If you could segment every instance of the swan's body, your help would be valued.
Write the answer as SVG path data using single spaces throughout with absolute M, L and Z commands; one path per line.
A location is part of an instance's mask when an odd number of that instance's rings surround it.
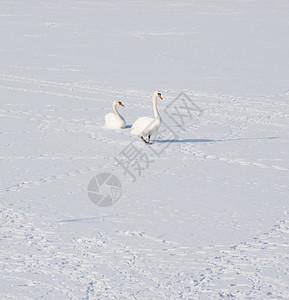
M 132 126 L 131 130 L 131 134 L 133 135 L 140 136 L 146 143 L 150 143 L 150 136 L 157 131 L 161 123 L 161 118 L 158 112 L 157 105 L 157 97 L 161 98 L 162 100 L 161 93 L 157 91 L 155 91 L 153 95 L 153 104 L 154 118 L 150 117 L 141 117 L 136 120 Z M 143 139 L 146 136 L 148 136 L 148 140 Z
M 125 128 L 126 124 L 125 120 L 124 119 L 119 113 L 117 110 L 116 106 L 119 105 L 124 106 L 122 103 L 116 100 L 116 101 L 113 102 L 113 109 L 115 113 L 109 113 L 105 115 L 105 127 L 113 129 L 118 129 Z

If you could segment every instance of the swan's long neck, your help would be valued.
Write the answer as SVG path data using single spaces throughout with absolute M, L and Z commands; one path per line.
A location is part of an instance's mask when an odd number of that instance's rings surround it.
M 157 95 L 154 95 L 153 100 L 153 106 L 154 116 L 155 118 L 160 117 L 157 107 Z
M 117 103 L 113 103 L 113 109 L 116 115 L 119 119 L 122 119 L 116 107 L 117 105 Z

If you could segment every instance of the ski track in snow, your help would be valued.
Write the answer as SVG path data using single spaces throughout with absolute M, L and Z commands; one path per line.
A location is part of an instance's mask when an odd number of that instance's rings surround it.
M 61 236 L 55 243 L 53 231 L 44 230 L 32 222 L 33 214 L 24 216 L 12 209 L 1 209 L 2 224 L 1 239 L 10 244 L 1 255 L 2 267 L 0 272 L 2 280 L 10 282 L 11 290 L 6 292 L 5 297 L 13 297 L 15 288 L 23 295 L 23 299 L 30 299 L 28 291 L 32 288 L 34 293 L 33 299 L 64 297 L 72 299 L 96 299 L 100 298 L 117 299 L 129 298 L 134 299 L 144 298 L 159 299 L 193 298 L 204 299 L 222 298 L 255 299 L 287 298 L 289 293 L 286 281 L 289 277 L 287 260 L 288 246 L 289 223 L 286 219 L 288 211 L 284 212 L 284 219 L 278 221 L 271 230 L 241 244 L 229 246 L 221 244 L 203 247 L 193 251 L 188 247 L 162 239 L 151 238 L 142 232 L 136 232 L 130 231 L 111 234 L 107 232 L 100 232 L 96 237 L 75 239 L 68 244 L 62 244 Z M 29 251 L 25 248 L 21 252 L 13 246 L 19 243 L 29 246 Z
M 287 262 L 289 223 L 286 210 L 283 219 L 279 220 L 272 229 L 252 239 L 236 245 L 210 245 L 194 249 L 176 242 L 149 236 L 144 232 L 126 231 L 110 232 L 100 231 L 98 235 L 90 238 L 79 238 L 64 242 L 60 237 L 55 239 L 54 232 L 59 225 L 53 224 L 45 230 L 33 221 L 34 216 L 11 207 L 1 209 L 1 240 L 7 245 L 1 255 L 2 266 L 0 272 L 5 289 L 3 294 L 7 299 L 15 296 L 15 290 L 22 294 L 21 299 L 31 299 L 28 292 L 33 288 L 33 299 L 67 298 L 72 299 L 138 299 L 142 298 L 159 299 L 214 299 L 218 298 L 257 299 L 289 298 L 289 292 L 285 278 L 289 277 Z M 93 122 L 79 119 L 61 117 L 53 118 L 48 114 L 65 112 L 61 109 L 22 109 L 16 105 L 1 110 L 1 114 L 7 118 L 28 119 L 39 124 L 32 130 L 20 134 L 37 134 L 37 129 L 41 132 L 50 131 L 56 135 L 63 130 L 79 134 L 93 132 Z M 189 161 L 208 161 L 213 160 L 240 166 L 273 169 L 282 172 L 287 172 L 289 168 L 271 164 L 245 160 L 241 158 L 231 158 L 206 153 L 206 144 L 225 142 L 221 139 L 204 142 L 201 150 L 198 143 L 185 143 L 176 149 L 185 155 L 190 153 Z M 66 84 L 48 82 L 9 76 L 9 82 L 14 85 L 5 88 L 32 93 L 40 93 L 35 86 L 42 85 L 41 93 L 67 98 L 92 100 L 85 95 L 78 98 L 73 94 L 65 93 L 73 87 Z M 75 170 L 61 174 L 51 175 L 27 182 L 23 182 L 3 188 L 0 194 L 15 193 L 27 188 L 32 189 L 40 185 L 71 178 L 82 173 L 89 173 L 99 168 L 90 168 L 88 163 L 87 168 Z M 2 156 L 2 160 L 13 162 L 18 160 L 31 161 L 75 160 L 80 159 L 90 162 L 96 157 L 77 154 L 65 157 L 62 152 L 57 155 L 25 156 Z M 232 115 L 230 110 L 224 115 L 217 114 L 207 106 L 207 114 L 219 121 L 220 126 L 229 119 L 237 119 L 238 115 Z M 232 139 L 237 134 L 236 140 L 242 140 L 237 135 L 249 124 L 240 118 L 240 124 L 223 139 Z M 81 86 L 74 89 L 75 92 L 99 95 L 99 88 Z M 218 102 L 225 96 L 210 95 L 194 93 L 195 97 L 213 99 Z M 90 135 L 94 139 L 101 139 L 106 143 L 114 143 L 113 139 L 105 139 L 104 136 Z M 268 124 L 263 115 L 258 118 L 254 117 L 255 122 L 262 125 Z M 281 127 L 288 125 L 279 120 L 271 126 Z M 23 252 L 19 252 L 18 244 L 26 245 Z M 247 109 L 247 118 L 256 111 Z M 123 91 L 124 96 L 139 92 Z M 226 100 L 235 101 L 234 96 L 226 96 Z M 14 87 L 15 83 L 21 83 L 25 88 Z M 14 131 L 5 131 L 0 134 L 9 135 Z M 55 88 L 59 90 L 52 93 L 48 90 Z M 172 153 L 169 147 L 167 154 Z M 80 107 L 75 110 L 85 110 Z
M 112 3 L 86 1 L 81 4 L 47 4 L 44 8 L 40 4 L 27 13 L 24 5 L 10 11 L 7 1 L 0 16 L 4 18 L 2 39 L 8 42 L 1 46 L 0 51 L 7 59 L 0 71 L 0 90 L 3 95 L 0 104 L 0 134 L 1 144 L 0 163 L 0 299 L 42 300 L 61 299 L 213 299 L 289 299 L 289 217 L 288 198 L 289 144 L 288 139 L 289 117 L 288 91 L 273 94 L 243 95 L 195 91 L 191 81 L 207 86 L 225 76 L 225 86 L 230 84 L 229 77 L 244 86 L 257 74 L 261 77 L 253 83 L 260 86 L 268 81 L 260 73 L 270 73 L 269 80 L 277 77 L 275 67 L 282 75 L 285 71 L 277 64 L 272 71 L 256 68 L 254 52 L 260 55 L 259 65 L 267 65 L 277 54 L 271 49 L 287 47 L 280 35 L 286 36 L 288 21 L 285 2 L 269 1 L 250 8 L 260 11 L 257 18 L 251 16 L 239 0 L 234 2 L 236 6 L 223 3 L 216 5 L 209 1 L 202 3 L 169 2 L 164 10 L 160 3 L 141 1 L 140 9 L 131 1 L 123 14 L 136 28 L 120 27 L 124 20 L 116 18 L 119 23 L 114 24 L 113 12 L 120 7 Z M 163 120 L 179 136 L 173 139 L 165 136 L 160 139 L 152 137 L 152 150 L 167 145 L 133 185 L 113 161 L 130 142 L 141 151 L 152 154 L 144 143 L 129 135 L 130 129 L 111 131 L 103 128 L 103 116 L 110 111 L 112 99 L 121 99 L 127 107 L 121 111 L 130 126 L 137 116 L 150 114 L 152 90 L 146 90 L 146 80 L 141 88 L 123 88 L 90 79 L 96 70 L 90 74 L 90 54 L 87 49 L 95 47 L 89 40 L 96 40 L 97 45 L 111 41 L 108 37 L 114 37 L 108 47 L 119 50 L 109 63 L 114 66 L 120 64 L 114 71 L 103 74 L 103 78 L 116 71 L 125 72 L 116 80 L 125 86 L 135 83 L 131 77 L 120 78 L 135 71 L 129 64 L 121 64 L 128 56 L 133 65 L 142 59 L 135 59 L 127 49 L 132 45 L 136 52 L 143 48 L 152 51 L 164 68 L 160 77 L 171 80 L 170 70 L 175 68 L 177 80 L 181 81 L 188 77 L 190 84 L 185 92 L 203 111 L 187 121 L 184 128 L 176 125 L 164 113 L 165 108 L 181 91 L 169 87 L 160 89 L 165 100 L 158 104 Z M 123 185 L 122 197 L 113 207 L 103 208 L 93 205 L 87 197 L 87 183 L 99 172 L 117 173 Z M 158 26 L 136 26 L 139 17 L 148 12 L 153 16 L 161 6 L 165 23 Z M 246 67 L 246 81 L 242 77 L 242 62 L 235 64 L 242 55 L 234 55 L 234 51 L 253 54 Z M 145 56 L 143 62 L 137 66 L 137 72 L 148 78 L 145 66 L 153 61 L 149 68 L 157 65 L 152 56 Z M 275 41 L 271 30 L 278 23 L 280 34 Z M 252 22 L 252 36 L 241 34 Z M 129 43 L 126 49 L 118 48 L 120 38 Z M 93 20 L 107 21 L 111 23 L 99 28 Z M 163 25 L 175 17 L 177 28 Z M 195 77 L 187 76 L 186 67 L 188 61 L 191 68 Z M 274 14 L 284 7 L 283 19 L 277 19 Z M 75 56 L 65 53 L 73 46 L 77 47 Z M 195 13 L 194 17 L 182 13 L 192 8 Z M 236 33 L 227 29 L 231 21 L 235 25 Z M 207 20 L 212 21 L 215 26 L 203 27 Z M 264 50 L 269 56 L 262 57 L 258 49 Z M 187 26 L 192 18 L 197 22 L 194 26 Z M 108 49 L 100 49 L 99 56 L 106 54 Z M 152 44 L 160 41 L 164 44 L 165 48 Z M 192 47 L 187 41 L 196 37 Z M 87 54 L 88 61 L 78 58 Z M 224 73 L 217 70 L 221 63 Z M 245 38 L 249 42 L 243 49 Z M 221 41 L 219 45 L 212 36 Z M 232 62 L 232 71 L 227 63 Z M 44 40 L 48 43 L 40 47 Z M 266 37 L 261 36 L 264 29 Z

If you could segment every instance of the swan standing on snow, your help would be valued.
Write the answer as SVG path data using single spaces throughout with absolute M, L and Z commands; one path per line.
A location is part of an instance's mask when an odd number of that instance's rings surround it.
M 132 126 L 131 131 L 131 135 L 133 135 L 140 136 L 143 141 L 149 144 L 151 144 L 150 142 L 150 138 L 153 133 L 157 131 L 161 123 L 161 118 L 158 112 L 157 105 L 157 98 L 163 99 L 160 92 L 156 91 L 155 91 L 153 95 L 153 104 L 154 118 L 148 117 L 141 117 L 136 120 Z M 144 139 L 144 136 L 148 136 L 147 140 Z
M 113 102 L 113 109 L 115 113 L 109 113 L 105 115 L 105 127 L 113 129 L 116 129 L 125 128 L 126 124 L 126 123 L 124 119 L 119 113 L 117 110 L 116 106 L 119 105 L 124 107 L 124 106 L 121 102 L 116 100 L 116 101 Z

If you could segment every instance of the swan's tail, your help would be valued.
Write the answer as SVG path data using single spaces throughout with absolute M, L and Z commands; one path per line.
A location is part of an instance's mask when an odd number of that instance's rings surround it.
M 138 128 L 131 128 L 130 135 L 133 135 L 138 136 L 139 134 L 139 132 Z

